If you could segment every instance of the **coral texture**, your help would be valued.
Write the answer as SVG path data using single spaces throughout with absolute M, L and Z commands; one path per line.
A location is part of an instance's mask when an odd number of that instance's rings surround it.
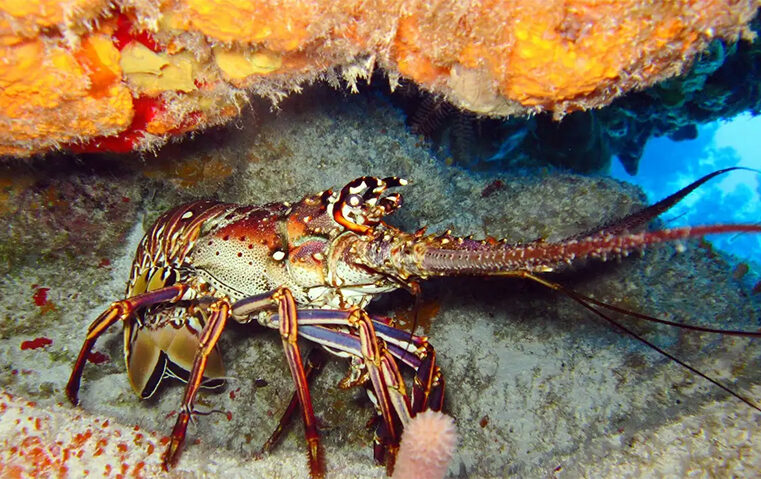
M 37 477 L 71 477 L 92 474 L 108 477 L 117 476 L 144 477 L 153 476 L 161 471 L 160 452 L 168 439 L 158 437 L 155 433 L 121 425 L 110 419 L 75 413 L 60 406 L 43 407 L 32 401 L 27 401 L 2 391 L 0 395 L 0 427 L 5 433 L 0 442 L 0 476 L 10 478 Z
M 457 443 L 457 436 L 453 418 L 443 413 L 434 411 L 424 411 L 413 418 L 404 430 L 393 479 L 442 479 L 446 473 Z
M 562 1 L 454 2 L 429 3 L 416 0 L 387 0 L 373 3 L 290 0 L 180 0 L 176 2 L 76 0 L 60 2 L 33 0 L 26 2 L 7 2 L 0 6 L 0 49 L 5 60 L 0 69 L 0 155 L 26 156 L 64 145 L 78 151 L 124 151 L 153 148 L 175 134 L 224 122 L 238 113 L 249 92 L 277 100 L 307 82 L 322 78 L 336 84 L 344 78 L 353 89 L 358 78 L 366 78 L 379 65 L 393 82 L 406 78 L 468 110 L 493 117 L 550 110 L 558 115 L 606 104 L 622 93 L 676 75 L 714 38 L 733 40 L 752 37 L 747 25 L 761 3 L 757 0 L 720 0 L 661 2 L 630 0 L 616 2 Z

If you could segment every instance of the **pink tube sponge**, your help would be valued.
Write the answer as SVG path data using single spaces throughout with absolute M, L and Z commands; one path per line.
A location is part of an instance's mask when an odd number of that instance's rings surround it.
M 404 430 L 396 463 L 393 479 L 442 479 L 446 473 L 457 443 L 456 429 L 453 418 L 440 412 L 432 411 L 424 411 L 413 418 Z

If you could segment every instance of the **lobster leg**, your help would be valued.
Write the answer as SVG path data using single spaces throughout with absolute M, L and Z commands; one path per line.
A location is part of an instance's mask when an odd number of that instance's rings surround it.
M 299 327 L 299 317 L 295 301 L 290 291 L 284 287 L 280 287 L 271 292 L 242 299 L 234 304 L 232 312 L 233 318 L 243 323 L 251 321 L 255 313 L 277 305 L 278 312 L 263 324 L 267 326 L 279 329 L 286 357 L 296 389 L 296 395 L 301 406 L 307 444 L 311 478 L 320 478 L 324 476 L 325 467 L 310 394 L 307 377 L 298 343 Z M 279 435 L 277 429 L 273 436 Z M 279 318 L 273 322 L 272 317 Z
M 175 463 L 184 440 L 188 423 L 192 413 L 194 398 L 200 386 L 208 357 L 216 344 L 230 314 L 237 319 L 248 317 L 256 311 L 265 309 L 274 302 L 278 307 L 279 327 L 287 360 L 296 386 L 299 402 L 302 407 L 311 473 L 312 477 L 324 477 L 324 468 L 316 424 L 306 374 L 297 342 L 298 336 L 298 314 L 294 298 L 287 288 L 280 288 L 270 293 L 248 298 L 232 306 L 227 301 L 218 301 L 209 307 L 211 314 L 200 338 L 200 347 L 197 353 L 183 399 L 181 410 L 170 438 L 170 443 L 164 456 L 164 467 L 167 468 Z
M 440 410 L 442 405 L 444 381 L 435 362 L 435 352 L 424 337 L 418 337 L 392 327 L 386 318 L 371 317 L 361 310 L 346 311 L 338 310 L 299 310 L 299 335 L 334 352 L 345 353 L 361 358 L 368 372 L 372 387 L 368 393 L 378 408 L 381 421 L 376 432 L 375 458 L 382 464 L 387 451 L 392 452 L 386 462 L 389 474 L 392 470 L 401 428 L 417 413 L 427 409 Z M 397 366 L 397 359 L 411 367 L 416 373 L 413 379 L 413 405 L 408 401 L 402 376 Z M 270 318 L 272 327 L 279 323 L 279 315 L 274 315 Z M 339 329 L 347 326 L 354 330 L 350 333 Z M 271 448 L 273 443 L 269 440 L 265 448 Z
M 299 404 L 299 400 L 298 393 L 295 391 L 276 428 L 261 448 L 259 454 L 260 455 L 267 453 L 279 442 L 286 427 L 290 422 Z M 321 348 L 313 348 L 307 356 L 305 368 L 305 374 L 307 381 L 311 381 L 322 369 L 325 363 L 326 358 Z
M 426 344 L 425 351 L 425 355 L 413 379 L 412 418 L 418 413 L 427 410 L 440 411 L 443 406 L 445 383 L 439 368 L 436 364 L 436 353 L 432 346 Z
M 98 337 L 117 321 L 127 321 L 137 309 L 161 303 L 173 303 L 181 300 L 189 288 L 183 284 L 176 284 L 171 286 L 144 293 L 136 296 L 112 303 L 110 307 L 96 318 L 88 329 L 87 335 L 74 366 L 66 387 L 66 393 L 68 398 L 73 405 L 78 405 L 78 395 L 82 374 L 88 357 Z
M 402 403 L 397 399 L 392 400 L 401 420 L 427 409 L 440 410 L 443 404 L 444 388 L 444 380 L 436 363 L 435 351 L 425 337 L 416 336 L 390 326 L 387 318 L 377 317 L 370 317 L 372 328 L 378 342 L 383 343 L 389 354 L 384 356 L 384 376 L 390 384 L 395 384 L 399 375 L 396 365 L 397 360 L 412 368 L 415 372 L 413 380 L 412 406 L 406 405 L 402 408 Z M 299 310 L 299 334 L 304 338 L 328 348 L 361 357 L 362 352 L 361 337 L 331 328 L 348 325 L 352 312 L 339 310 Z M 403 389 L 391 387 L 391 391 L 395 396 L 404 395 Z M 273 320 L 277 322 L 277 316 L 273 316 Z
M 369 316 L 362 310 L 345 311 L 341 310 L 307 309 L 296 311 L 297 317 L 298 335 L 337 354 L 348 354 L 362 359 L 373 387 L 367 392 L 379 408 L 380 423 L 376 432 L 375 457 L 382 464 L 387 451 L 392 452 L 387 463 L 388 473 L 392 471 L 401 428 L 417 413 L 427 409 L 440 410 L 442 406 L 444 382 L 435 360 L 435 352 L 426 339 L 392 327 L 387 318 Z M 286 423 L 292 415 L 299 394 L 297 390 L 275 431 L 262 448 L 263 453 L 273 447 Z M 412 407 L 406 394 L 403 379 L 397 365 L 397 360 L 414 369 Z M 281 313 L 269 316 L 266 326 L 282 330 Z M 258 299 L 252 298 L 241 302 L 247 305 L 240 310 L 252 311 L 248 304 L 257 303 Z M 317 366 L 311 364 L 312 352 L 305 376 L 309 376 Z M 351 332 L 344 330 L 348 326 Z
M 286 356 L 301 406 L 307 444 L 311 477 L 316 478 L 323 478 L 325 468 L 310 393 L 299 347 L 297 342 L 298 336 L 298 315 L 295 301 L 288 288 L 280 288 L 273 293 L 272 297 L 278 304 L 279 328 Z
M 209 356 L 216 345 L 230 315 L 231 306 L 227 300 L 218 300 L 208 307 L 210 313 L 208 321 L 203 330 L 199 339 L 199 348 L 196 353 L 192 369 L 190 373 L 177 420 L 173 429 L 168 447 L 163 457 L 163 464 L 165 471 L 176 463 L 179 451 L 184 441 L 188 422 L 193 412 L 193 405 L 196 394 L 201 385 Z
M 412 418 L 419 412 L 429 409 L 439 411 L 443 406 L 444 380 L 436 363 L 436 354 L 434 348 L 428 343 L 427 338 L 411 335 L 405 331 L 400 330 L 390 326 L 386 318 L 372 317 L 376 333 L 386 342 L 391 353 L 400 360 L 406 363 L 416 371 L 413 380 L 413 389 L 411 413 Z M 414 362 L 408 362 L 410 358 L 414 358 Z
M 382 459 L 385 451 L 392 452 L 387 458 L 386 465 L 389 476 L 392 472 L 402 428 L 411 418 L 403 380 L 394 360 L 388 351 L 384 343 L 378 340 L 372 322 L 367 313 L 359 309 L 354 309 L 347 320 L 357 330 L 360 341 L 360 350 L 364 364 L 368 372 L 382 420 L 383 427 L 385 432 L 383 439 L 387 439 L 376 451 L 376 459 Z M 397 413 L 396 417 L 391 413 L 394 409 Z

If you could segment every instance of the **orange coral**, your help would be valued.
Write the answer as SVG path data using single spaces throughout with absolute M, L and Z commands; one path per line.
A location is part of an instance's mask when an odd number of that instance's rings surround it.
M 68 0 L 64 2 L 58 0 L 4 0 L 0 9 L 0 38 L 5 42 L 10 42 L 21 37 L 34 37 L 41 29 L 59 26 L 71 27 L 77 22 L 85 23 L 96 17 L 107 8 L 109 2 L 105 0 Z M 71 12 L 78 12 L 76 17 L 71 16 Z
M 115 133 L 128 126 L 132 116 L 130 91 L 119 82 L 121 74 L 110 39 L 96 36 L 85 40 L 76 51 L 38 39 L 0 48 L 0 54 L 12 68 L 0 68 L 0 124 L 4 125 L 0 138 L 0 154 L 23 156 L 54 142 L 67 142 L 82 136 Z
M 448 75 L 448 69 L 435 64 L 434 59 L 428 56 L 423 50 L 426 42 L 423 34 L 421 34 L 420 27 L 416 16 L 404 16 L 400 21 L 394 44 L 395 48 L 395 59 L 400 73 L 404 76 L 410 78 L 419 83 L 432 85 L 438 80 Z
M 88 472 L 96 470 L 105 477 L 152 477 L 161 471 L 160 445 L 163 439 L 153 433 L 117 424 L 110 424 L 109 420 L 83 414 L 77 414 L 60 406 L 44 407 L 3 392 L 0 396 L 0 426 L 6 434 L 0 440 L 0 476 L 12 478 L 33 477 L 64 477 L 87 476 Z
M 187 30 L 198 31 L 218 41 L 229 42 L 260 43 L 273 50 L 290 51 L 302 47 L 309 36 L 309 28 L 316 23 L 318 12 L 322 9 L 318 2 L 298 0 L 290 0 L 281 3 L 244 0 L 185 0 L 176 13 L 171 16 L 173 26 Z
M 84 142 L 96 149 L 118 144 L 120 150 L 152 147 L 170 134 L 226 121 L 244 100 L 239 87 L 275 99 L 334 67 L 351 83 L 371 72 L 376 62 L 393 77 L 407 77 L 447 97 L 462 108 L 494 116 L 549 110 L 561 115 L 574 110 L 602 106 L 620 94 L 680 73 L 696 54 L 714 38 L 752 37 L 747 27 L 761 0 L 680 0 L 672 2 L 571 0 L 537 2 L 530 0 L 487 0 L 478 3 L 440 2 L 434 6 L 418 0 L 383 0 L 369 4 L 357 1 L 336 3 L 323 0 L 179 0 L 171 3 L 154 0 L 64 0 L 11 0 L 0 5 L 0 52 L 5 60 L 0 69 L 0 154 L 23 156 L 61 145 Z M 151 119 L 139 119 L 132 102 L 140 97 L 153 99 Z

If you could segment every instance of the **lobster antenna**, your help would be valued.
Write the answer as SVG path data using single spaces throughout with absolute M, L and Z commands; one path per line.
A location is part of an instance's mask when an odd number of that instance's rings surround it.
M 748 398 L 735 391 L 670 353 L 659 347 L 598 309 L 594 306 L 602 306 L 622 314 L 673 326 L 702 331 L 745 336 L 760 337 L 761 333 L 745 331 L 727 331 L 688 325 L 662 320 L 638 313 L 633 312 L 594 300 L 567 288 L 558 283 L 552 282 L 527 272 L 520 275 L 520 276 L 534 281 L 550 289 L 561 292 L 581 305 L 588 310 L 612 324 L 655 351 L 693 373 L 708 381 L 757 411 L 761 413 L 761 408 Z
M 606 309 L 613 311 L 622 315 L 636 318 L 651 322 L 657 323 L 679 328 L 701 332 L 714 333 L 733 336 L 750 337 L 761 337 L 761 331 L 735 330 L 712 328 L 670 321 L 651 316 L 622 308 L 603 302 L 566 288 L 560 285 L 558 291 L 568 294 L 572 293 L 587 302 Z
M 706 175 L 667 197 L 649 206 L 647 206 L 631 214 L 590 230 L 579 233 L 572 236 L 566 239 L 581 239 L 603 231 L 613 235 L 617 235 L 634 230 L 646 224 L 666 211 L 670 209 L 690 193 L 708 181 L 715 177 L 731 171 L 740 170 L 750 171 L 761 174 L 761 171 L 752 168 L 735 166 L 715 171 Z

